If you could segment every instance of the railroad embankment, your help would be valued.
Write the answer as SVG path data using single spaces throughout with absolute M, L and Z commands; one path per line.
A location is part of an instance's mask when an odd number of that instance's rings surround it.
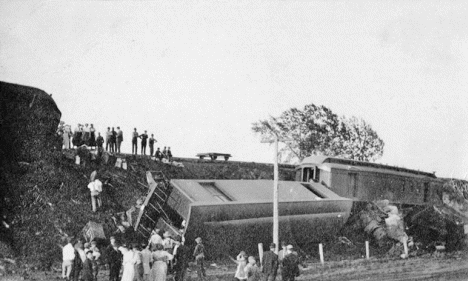
M 1 197 L 0 254 L 4 257 L 12 257 L 31 266 L 45 269 L 61 259 L 61 251 L 62 239 L 67 236 L 78 236 L 88 221 L 102 222 L 106 235 L 116 230 L 112 217 L 117 213 L 128 210 L 140 198 L 147 193 L 146 171 L 162 171 L 168 178 L 189 179 L 273 179 L 273 169 L 269 164 L 175 158 L 175 160 L 183 164 L 184 168 L 153 161 L 147 157 L 123 155 L 127 162 L 127 170 L 115 167 L 116 157 L 111 155 L 106 163 L 98 159 L 92 159 L 92 153 L 79 152 L 82 156 L 80 164 L 76 165 L 74 157 L 77 151 L 61 151 L 61 143 L 56 134 L 56 130 L 60 120 L 61 113 L 50 95 L 39 89 L 0 82 L 0 187 Z M 90 193 L 88 187 L 90 175 L 93 171 L 97 171 L 97 179 L 110 179 L 110 185 L 103 187 L 103 207 L 94 213 L 91 209 Z M 280 179 L 285 180 L 293 180 L 293 171 L 292 167 L 282 166 L 280 170 Z

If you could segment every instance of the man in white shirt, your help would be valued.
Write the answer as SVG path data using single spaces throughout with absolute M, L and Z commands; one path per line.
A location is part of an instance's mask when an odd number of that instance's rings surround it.
M 71 239 L 67 237 L 67 245 L 63 247 L 62 251 L 63 255 L 62 272 L 62 278 L 68 280 L 70 280 L 70 276 L 72 269 L 72 265 L 75 258 L 75 250 L 72 244 L 71 243 Z
M 96 202 L 99 208 L 102 204 L 100 195 L 102 191 L 102 182 L 98 179 L 96 179 L 88 184 L 88 188 L 90 189 L 91 197 L 92 208 L 93 212 L 96 212 Z

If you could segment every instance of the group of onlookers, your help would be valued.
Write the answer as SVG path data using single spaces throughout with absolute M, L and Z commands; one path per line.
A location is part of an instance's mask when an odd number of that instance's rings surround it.
M 121 153 L 121 145 L 123 141 L 123 132 L 118 125 L 117 130 L 115 130 L 114 127 L 108 127 L 106 133 L 106 138 L 105 140 L 106 146 L 105 150 L 110 152 L 113 153 Z
M 123 135 L 123 131 L 118 127 L 108 127 L 104 139 L 98 131 L 96 136 L 96 130 L 93 124 L 78 124 L 76 128 L 72 131 L 70 125 L 65 125 L 64 121 L 61 121 L 57 130 L 57 134 L 62 137 L 64 150 L 85 145 L 100 150 L 100 152 L 104 151 L 103 146 L 105 142 L 105 150 L 111 153 L 121 153 L 121 145 L 124 140 Z M 138 139 L 141 139 L 141 155 L 146 155 L 146 148 L 148 143 L 150 151 L 149 155 L 161 161 L 165 159 L 171 162 L 172 160 L 171 147 L 165 148 L 161 151 L 159 146 L 155 152 L 155 144 L 157 141 L 152 133 L 150 138 L 145 129 L 144 134 L 138 134 L 136 127 L 132 135 L 132 154 L 138 155 Z
M 294 250 L 292 245 L 286 245 L 285 241 L 282 244 L 282 249 L 277 254 L 275 253 L 276 247 L 275 243 L 270 244 L 270 250 L 263 253 L 263 258 L 261 264 L 259 263 L 257 258 L 253 256 L 248 257 L 244 251 L 241 251 L 234 261 L 237 263 L 237 269 L 234 277 L 238 280 L 249 281 L 257 281 L 261 280 L 270 281 L 275 281 L 279 270 L 283 281 L 294 281 L 296 277 L 300 274 L 299 268 L 300 260 L 298 253 Z
M 151 280 L 158 281 L 165 281 L 168 273 L 173 273 L 175 281 L 183 281 L 186 271 L 189 266 L 189 262 L 192 258 L 191 251 L 187 246 L 185 246 L 183 237 L 179 234 L 174 240 L 168 231 L 161 231 L 156 227 L 152 232 L 152 234 L 148 243 L 153 250 L 152 259 L 152 269 Z M 201 238 L 196 238 L 197 244 L 194 251 L 194 256 L 197 263 L 203 269 L 198 271 L 203 281 L 206 276 L 203 265 L 203 261 L 201 261 L 199 256 L 197 260 L 197 255 L 201 252 L 204 261 L 204 249 Z
M 99 132 L 96 136 L 96 130 L 93 124 L 78 124 L 72 132 L 70 125 L 65 125 L 64 121 L 61 121 L 57 130 L 57 134 L 62 137 L 62 145 L 64 149 L 69 149 L 73 147 L 78 147 L 84 145 L 94 148 L 98 147 L 102 147 L 104 141 Z
M 138 154 L 138 139 L 141 138 L 140 146 L 141 144 L 141 155 L 146 155 L 146 148 L 148 143 L 149 145 L 150 153 L 148 154 L 152 157 L 155 156 L 155 158 L 160 160 L 165 159 L 172 162 L 172 153 L 170 147 L 165 148 L 161 152 L 159 146 L 156 151 L 154 151 L 155 143 L 158 141 L 154 138 L 154 134 L 151 134 L 151 137 L 148 136 L 146 129 L 142 135 L 137 132 L 137 128 L 134 128 L 134 132 L 132 134 L 132 154 Z
M 110 281 L 166 281 L 167 274 L 172 274 L 175 281 L 183 281 L 190 261 L 195 261 L 198 280 L 206 280 L 206 273 L 204 264 L 205 258 L 204 246 L 200 237 L 196 239 L 196 247 L 192 250 L 184 244 L 184 238 L 179 234 L 174 240 L 168 230 L 163 232 L 156 228 L 152 232 L 149 241 L 143 244 L 133 243 L 129 245 L 125 243 L 119 244 L 114 236 L 110 236 L 110 244 L 105 250 L 102 257 L 96 242 L 82 244 L 80 240 L 73 246 L 68 238 L 68 243 L 63 249 L 62 278 L 69 280 L 97 281 L 100 265 L 108 264 Z M 233 261 L 237 263 L 237 267 L 234 278 L 240 281 L 274 281 L 280 272 L 282 281 L 294 281 L 300 274 L 299 268 L 300 260 L 299 256 L 292 246 L 283 242 L 281 250 L 276 254 L 276 245 L 272 243 L 269 250 L 265 251 L 261 263 L 255 256 L 248 256 L 242 250 Z
M 196 239 L 197 245 L 192 255 L 190 249 L 184 245 L 183 237 L 179 236 L 174 240 L 168 235 L 164 234 L 164 240 L 155 229 L 152 234 L 151 239 L 146 243 L 141 244 L 133 243 L 130 246 L 124 243 L 119 244 L 113 235 L 110 238 L 110 244 L 105 250 L 102 257 L 95 241 L 83 245 L 80 240 L 73 246 L 69 238 L 67 245 L 63 247 L 62 279 L 71 280 L 97 281 L 100 266 L 107 263 L 109 268 L 109 281 L 132 281 L 136 280 L 140 281 L 165 281 L 169 272 L 174 275 L 174 280 L 179 281 L 184 280 L 185 273 L 189 265 L 189 261 L 194 258 L 201 269 L 199 276 L 203 281 L 206 276 L 203 265 L 204 255 L 204 248 L 200 237 Z
M 83 244 L 81 240 L 78 240 L 76 244 L 73 246 L 69 237 L 66 245 L 62 249 L 63 258 L 62 269 L 62 278 L 68 280 L 72 280 L 76 281 L 80 280 L 89 281 L 96 281 L 99 270 L 99 266 L 101 263 L 101 254 L 97 246 L 96 240 L 91 242 Z

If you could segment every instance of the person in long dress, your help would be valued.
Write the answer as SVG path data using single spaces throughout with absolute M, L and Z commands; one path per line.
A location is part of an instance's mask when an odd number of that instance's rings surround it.
M 89 129 L 90 133 L 89 144 L 90 147 L 95 147 L 96 145 L 96 140 L 95 129 L 93 125 L 94 124 L 91 124 Z
M 122 252 L 123 256 L 123 264 L 122 262 L 123 267 L 123 271 L 121 281 L 133 281 L 135 275 L 134 266 L 136 262 L 135 253 L 131 250 L 124 246 L 122 246 L 118 249 Z
M 70 140 L 71 134 L 71 130 L 70 125 L 65 125 L 64 128 L 64 132 L 62 138 L 63 136 L 63 148 L 66 149 L 70 149 L 71 147 Z
M 83 127 L 83 131 L 82 140 L 85 145 L 89 146 L 90 132 L 90 126 L 89 128 L 88 123 L 86 123 L 84 129 Z
M 167 271 L 168 265 L 167 267 L 167 262 L 173 259 L 173 255 L 169 254 L 166 250 L 165 252 L 162 244 L 156 244 L 155 249 L 155 250 L 152 254 L 153 265 L 152 270 L 152 280 L 155 281 L 166 281 Z
M 73 147 L 77 146 L 75 147 L 77 147 L 81 145 L 82 144 L 81 141 L 82 135 L 81 124 L 78 123 L 77 127 L 74 130 L 73 141 L 72 139 Z
M 235 262 L 237 263 L 237 269 L 234 276 L 236 280 L 247 280 L 247 275 L 245 272 L 245 267 L 247 264 L 247 256 L 245 252 L 243 251 L 241 251 L 236 258 Z

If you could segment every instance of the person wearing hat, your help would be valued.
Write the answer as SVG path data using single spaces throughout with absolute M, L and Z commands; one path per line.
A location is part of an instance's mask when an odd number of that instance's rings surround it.
M 206 272 L 204 266 L 204 261 L 205 257 L 204 250 L 204 246 L 202 243 L 202 239 L 198 236 L 195 240 L 197 244 L 194 251 L 193 255 L 195 259 L 197 266 L 197 275 L 200 281 L 201 280 L 205 280 L 206 274 Z
M 299 258 L 297 254 L 293 251 L 293 245 L 289 245 L 285 248 L 287 249 L 287 253 L 283 261 L 283 280 L 286 281 L 294 281 L 296 276 L 297 277 L 298 277 L 300 273 L 299 268 Z
M 75 127 L 72 141 L 73 147 L 77 147 L 81 145 L 81 138 L 82 134 L 81 127 L 81 123 L 80 125 L 78 122 L 77 127 Z
M 278 255 L 275 253 L 276 247 L 275 243 L 271 243 L 270 246 L 270 250 L 263 253 L 262 267 L 262 271 L 264 275 L 264 280 L 267 281 L 274 281 L 276 278 L 279 263 L 278 259 Z
M 252 256 L 249 256 L 248 258 L 248 262 L 245 268 L 245 273 L 247 277 L 247 281 L 260 281 L 261 279 L 261 270 L 258 266 L 256 257 Z
M 167 159 L 168 158 L 167 155 L 167 150 L 165 146 L 162 152 L 162 157 Z
M 185 276 L 186 270 L 189 266 L 188 267 L 190 256 L 190 251 L 189 247 L 185 246 L 183 240 L 182 236 L 177 236 L 175 240 L 175 242 L 176 246 L 174 250 L 175 262 L 174 268 L 175 276 L 175 281 L 183 281 Z
M 169 231 L 165 231 L 163 235 L 163 242 L 164 250 L 172 254 L 173 252 L 174 240 L 173 240 Z
M 165 231 L 163 235 L 163 246 L 165 251 L 171 254 L 173 254 L 174 242 L 169 231 Z M 169 261 L 169 272 L 172 272 L 173 266 L 173 260 Z
M 98 135 L 96 139 L 96 145 L 98 149 L 98 151 L 102 153 L 103 148 L 104 140 L 99 131 L 98 134 Z
M 95 129 L 93 124 L 90 124 L 90 128 L 89 129 L 90 135 L 89 140 L 88 142 L 90 147 L 95 147 L 96 145 L 96 134 L 95 136 L 96 129 Z
M 114 236 L 110 236 L 110 244 L 106 249 L 107 260 L 109 267 L 109 280 L 112 281 L 118 281 L 119 279 L 119 275 L 122 264 L 122 255 L 118 248 L 118 245 Z
M 88 123 L 85 123 L 85 126 L 83 130 L 83 134 L 82 139 L 84 144 L 88 146 L 89 146 L 90 132 L 90 128 Z
M 155 153 L 155 157 L 160 161 L 162 161 L 162 159 L 163 157 L 159 147 L 158 147 Z
M 112 127 L 110 139 L 111 147 L 111 151 L 112 153 L 116 153 L 117 151 L 117 134 L 114 128 L 115 127 Z
M 159 234 L 160 229 L 156 228 L 152 231 L 152 236 L 150 238 L 149 242 L 151 245 L 151 249 L 152 249 L 158 244 L 163 244 L 163 240 L 161 236 Z
M 158 141 L 154 138 L 154 134 L 151 134 L 151 138 L 150 136 L 149 140 L 150 156 L 152 157 L 154 153 L 154 143 Z
M 234 278 L 237 280 L 247 280 L 247 276 L 245 272 L 245 266 L 247 265 L 247 261 L 248 257 L 244 251 L 241 251 L 237 256 L 235 262 L 237 263 L 237 267 Z
M 141 155 L 146 155 L 146 149 L 147 141 L 148 137 L 147 132 L 145 129 L 144 133 L 139 136 L 141 139 Z
M 172 161 L 172 154 L 171 149 L 169 146 L 167 152 L 168 159 L 171 163 Z
M 91 245 L 90 250 L 92 251 L 93 255 L 93 260 L 95 264 L 94 276 L 94 280 L 97 280 L 97 276 L 99 271 L 99 266 L 101 263 L 101 258 L 100 260 L 101 254 L 99 248 L 97 247 L 97 243 L 94 239 L 92 242 L 91 240 Z
M 155 249 L 155 250 L 152 254 L 153 265 L 152 270 L 152 280 L 157 281 L 165 281 L 167 276 L 167 271 L 168 269 L 167 262 L 172 260 L 174 258 L 171 254 L 164 250 L 164 248 L 162 244 L 156 244 Z
M 86 259 L 84 263 L 83 262 L 82 275 L 82 280 L 85 281 L 94 281 L 94 277 L 96 268 L 96 266 L 93 260 L 93 252 L 91 251 L 87 251 L 86 254 Z
M 85 255 L 89 250 L 90 252 L 90 243 L 86 242 L 85 241 L 84 246 L 83 244 Z
M 137 128 L 134 128 L 134 132 L 132 134 L 132 154 L 135 154 L 136 155 L 138 151 L 137 144 L 138 139 L 139 135 L 137 131 Z

